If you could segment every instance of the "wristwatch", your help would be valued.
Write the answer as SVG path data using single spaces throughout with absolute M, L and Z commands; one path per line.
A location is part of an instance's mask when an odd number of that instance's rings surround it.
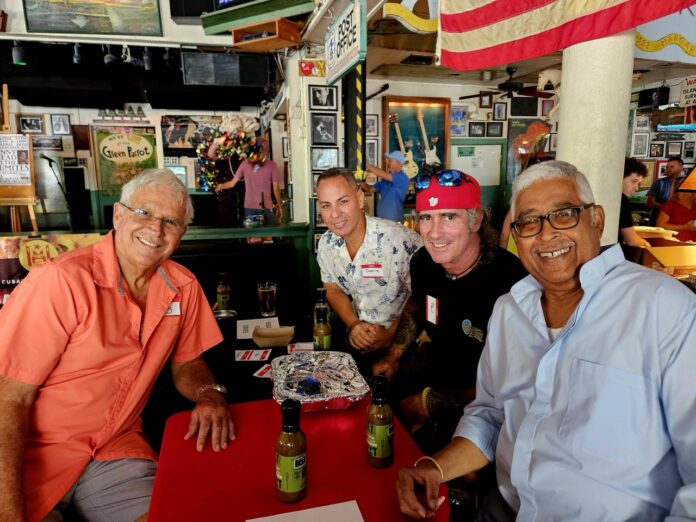
M 207 384 L 200 387 L 197 392 L 196 401 L 198 401 L 202 393 L 208 390 L 213 390 L 222 394 L 223 395 L 227 395 L 227 389 L 225 386 L 215 383 L 213 384 Z

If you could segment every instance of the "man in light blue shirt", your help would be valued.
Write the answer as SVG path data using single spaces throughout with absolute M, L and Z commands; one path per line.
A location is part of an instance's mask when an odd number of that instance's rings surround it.
M 402 512 L 421 518 L 432 514 L 443 501 L 436 496 L 440 482 L 465 474 L 495 460 L 500 493 L 519 520 L 574 520 L 578 521 L 665 520 L 670 522 L 696 519 L 696 388 L 692 382 L 696 361 L 696 295 L 668 276 L 625 261 L 618 245 L 601 252 L 600 239 L 604 224 L 604 210 L 596 204 L 587 179 L 568 163 L 556 161 L 536 165 L 514 181 L 512 201 L 513 232 L 521 260 L 530 274 L 497 301 L 489 325 L 487 342 L 478 368 L 476 398 L 465 410 L 451 443 L 431 459 L 420 460 L 416 467 L 399 471 L 397 490 Z M 426 487 L 425 501 L 421 504 L 413 492 L 417 484 Z

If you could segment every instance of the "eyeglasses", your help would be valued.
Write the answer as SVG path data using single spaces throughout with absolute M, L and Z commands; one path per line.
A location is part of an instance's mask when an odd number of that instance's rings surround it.
M 132 208 L 121 202 L 117 203 L 133 213 L 135 220 L 140 223 L 148 225 L 152 224 L 159 220 L 166 231 L 172 233 L 181 233 L 186 230 L 186 226 L 174 219 L 163 217 L 159 217 L 154 215 L 149 211 L 143 208 Z
M 460 186 L 463 181 L 470 184 L 474 183 L 468 175 L 460 171 L 452 169 L 446 169 L 433 173 L 422 173 L 417 176 L 414 181 L 415 191 L 419 192 L 426 189 L 430 186 L 432 177 L 435 178 L 440 186 L 447 187 Z
M 547 220 L 552 227 L 557 230 L 565 230 L 575 227 L 579 222 L 580 212 L 596 205 L 593 203 L 583 205 L 567 207 L 553 211 L 541 216 L 528 216 L 511 223 L 511 227 L 519 237 L 523 238 L 535 236 L 541 232 L 543 225 L 543 221 Z

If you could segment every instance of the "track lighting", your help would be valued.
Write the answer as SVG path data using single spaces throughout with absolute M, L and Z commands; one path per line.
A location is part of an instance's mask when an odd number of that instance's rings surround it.
M 152 54 L 147 47 L 144 47 L 143 53 L 143 57 L 144 69 L 147 71 L 151 71 L 153 67 L 152 56 Z
M 106 52 L 104 56 L 104 63 L 107 65 L 111 64 L 117 61 L 117 57 L 111 53 L 111 48 L 110 44 L 106 44 Z
M 81 47 L 79 43 L 74 43 L 74 48 L 73 63 L 79 66 L 82 62 Z
M 15 39 L 12 51 L 12 57 L 14 65 L 27 65 L 25 59 L 25 53 L 24 49 L 19 41 Z

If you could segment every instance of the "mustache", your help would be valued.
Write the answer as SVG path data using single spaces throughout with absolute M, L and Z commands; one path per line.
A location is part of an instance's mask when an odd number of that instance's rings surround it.
M 567 248 L 573 248 L 576 244 L 572 241 L 561 241 L 546 245 L 540 246 L 540 245 L 532 247 L 532 253 L 536 254 L 543 253 L 552 252 L 560 250 Z

